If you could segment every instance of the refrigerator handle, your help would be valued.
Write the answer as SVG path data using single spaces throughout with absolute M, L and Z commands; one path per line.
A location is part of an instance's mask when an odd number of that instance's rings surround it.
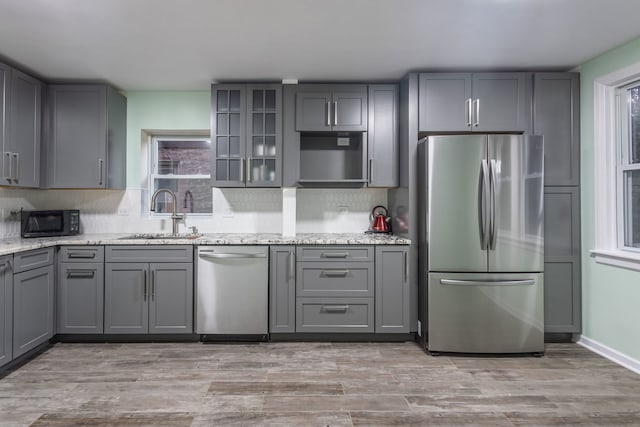
M 488 169 L 488 161 L 484 159 L 481 162 L 481 167 L 479 179 L 478 206 L 478 217 L 480 236 L 480 240 L 481 250 L 487 250 L 489 242 L 488 238 L 489 234 L 486 226 L 487 224 L 486 216 L 487 202 L 487 198 L 490 192 Z
M 496 160 L 492 159 L 489 166 L 490 174 L 489 180 L 490 184 L 490 225 L 489 234 L 490 238 L 489 243 L 489 249 L 494 250 L 496 246 L 497 235 L 496 228 L 497 218 L 496 197 L 497 185 L 496 164 Z

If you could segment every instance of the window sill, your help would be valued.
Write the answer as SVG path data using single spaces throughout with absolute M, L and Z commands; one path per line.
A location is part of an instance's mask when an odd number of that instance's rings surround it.
M 640 271 L 640 253 L 630 252 L 631 251 L 611 250 L 591 250 L 590 252 L 597 263 L 623 268 L 636 271 Z

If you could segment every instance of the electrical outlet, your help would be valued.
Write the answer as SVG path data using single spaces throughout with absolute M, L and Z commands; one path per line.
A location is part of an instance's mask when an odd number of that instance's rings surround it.
M 119 208 L 118 211 L 118 215 L 123 216 L 129 216 L 129 212 L 128 208 Z
M 347 206 L 337 206 L 337 210 L 339 214 L 347 214 L 348 212 L 349 211 Z
M 223 211 L 222 216 L 224 218 L 233 218 L 234 216 L 234 212 L 232 210 L 228 209 Z

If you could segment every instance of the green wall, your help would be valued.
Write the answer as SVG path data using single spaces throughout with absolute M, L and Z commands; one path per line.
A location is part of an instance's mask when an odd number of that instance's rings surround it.
M 161 91 L 163 92 L 138 91 L 126 92 L 127 104 L 127 187 L 139 189 L 141 180 L 140 174 L 141 130 L 208 130 L 210 126 L 210 91 L 206 91 L 177 92 Z
M 594 112 L 593 86 L 595 79 L 629 65 L 640 62 L 640 37 L 587 62 L 580 67 L 581 79 L 581 169 L 582 253 L 582 303 L 583 335 L 640 361 L 640 272 L 637 272 L 595 263 L 589 252 L 594 246 L 595 239 L 594 192 Z

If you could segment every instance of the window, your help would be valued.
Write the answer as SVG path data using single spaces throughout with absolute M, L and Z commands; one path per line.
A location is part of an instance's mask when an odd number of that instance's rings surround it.
M 594 173 L 595 246 L 590 250 L 596 262 L 640 271 L 640 127 L 639 105 L 640 85 L 640 63 L 636 63 L 599 77 L 594 80 L 594 145 L 593 149 Z
M 149 189 L 149 198 L 158 189 L 169 189 L 176 194 L 177 212 L 201 214 L 212 214 L 212 193 L 210 177 L 210 141 L 205 138 L 183 137 L 156 137 L 152 138 Z M 167 193 L 161 193 L 156 200 L 156 214 L 171 213 L 173 209 L 173 201 Z
M 617 176 L 618 246 L 625 249 L 640 250 L 640 80 L 619 89 L 618 94 L 619 106 L 618 113 L 620 121 L 619 134 L 619 163 L 617 169 Z

